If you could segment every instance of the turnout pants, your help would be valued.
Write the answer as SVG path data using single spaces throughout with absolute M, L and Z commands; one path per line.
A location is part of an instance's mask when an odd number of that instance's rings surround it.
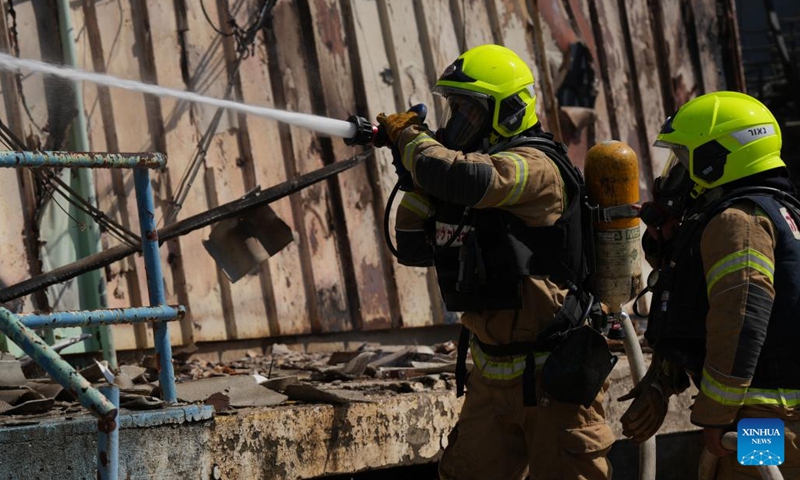
M 537 406 L 524 408 L 521 378 L 501 381 L 485 378 L 477 368 L 473 368 L 467 382 L 466 398 L 457 424 L 448 437 L 448 444 L 439 463 L 440 480 L 522 480 L 528 473 L 531 480 L 567 480 L 576 479 L 601 480 L 611 478 L 611 467 L 606 457 L 615 438 L 610 428 L 605 422 L 602 401 L 608 382 L 589 408 L 555 401 L 545 396 L 537 380 Z

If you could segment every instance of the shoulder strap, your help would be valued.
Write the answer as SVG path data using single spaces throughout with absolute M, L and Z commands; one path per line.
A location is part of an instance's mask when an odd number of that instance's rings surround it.
M 800 201 L 788 192 L 776 188 L 763 186 L 748 186 L 735 189 L 708 204 L 699 212 L 695 214 L 685 221 L 688 225 L 676 239 L 676 246 L 673 250 L 673 257 L 687 247 L 692 236 L 689 232 L 694 232 L 698 228 L 704 228 L 715 215 L 738 201 L 749 198 L 754 201 L 759 197 L 769 197 L 786 206 L 799 221 L 800 219 Z

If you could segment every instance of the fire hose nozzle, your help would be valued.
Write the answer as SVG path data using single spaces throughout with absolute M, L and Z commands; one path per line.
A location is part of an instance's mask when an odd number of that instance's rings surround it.
M 378 132 L 378 127 L 372 124 L 367 118 L 355 115 L 352 115 L 346 120 L 356 126 L 356 132 L 352 137 L 343 139 L 346 145 L 369 145 L 374 143 Z

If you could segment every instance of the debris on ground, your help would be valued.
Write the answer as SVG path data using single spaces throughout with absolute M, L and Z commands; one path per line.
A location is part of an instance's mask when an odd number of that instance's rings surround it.
M 247 350 L 243 357 L 234 361 L 216 362 L 204 359 L 193 344 L 175 350 L 173 357 L 178 402 L 212 405 L 217 414 L 234 414 L 241 409 L 310 403 L 339 404 L 373 401 L 373 397 L 439 390 L 454 390 L 457 345 L 453 340 L 434 345 L 385 345 L 365 342 L 353 348 L 326 353 L 305 353 L 291 349 L 282 344 L 271 345 L 265 354 L 257 350 Z M 67 417 L 88 413 L 69 392 L 49 378 L 27 378 L 20 362 L 11 355 L 0 356 L 0 426 L 29 424 L 41 416 L 61 415 Z M 144 355 L 137 364 L 121 365 L 112 380 L 120 387 L 120 407 L 130 410 L 145 410 L 162 408 L 167 404 L 159 398 L 158 365 L 155 355 Z M 95 361 L 92 365 L 80 370 L 81 374 L 96 386 L 105 385 L 108 363 Z M 607 340 L 612 351 L 623 351 L 622 340 Z
M 452 341 L 432 346 L 384 345 L 366 342 L 352 349 L 323 353 L 306 353 L 295 351 L 282 344 L 271 345 L 265 355 L 257 350 L 248 350 L 243 357 L 235 361 L 215 362 L 194 356 L 199 349 L 192 345 L 175 349 L 173 357 L 178 403 L 212 404 L 217 414 L 236 414 L 240 409 L 309 403 L 344 404 L 355 402 L 372 402 L 374 397 L 432 390 L 453 390 L 455 386 L 456 345 Z M 0 426 L 28 425 L 57 416 L 69 419 L 88 413 L 67 390 L 50 378 L 27 378 L 28 370 L 13 356 L 0 354 Z M 129 410 L 148 410 L 162 408 L 167 404 L 159 398 L 158 363 L 154 355 L 144 355 L 137 364 L 122 365 L 112 374 L 106 361 L 96 361 L 78 371 L 96 387 L 107 384 L 109 378 L 120 387 L 120 407 Z

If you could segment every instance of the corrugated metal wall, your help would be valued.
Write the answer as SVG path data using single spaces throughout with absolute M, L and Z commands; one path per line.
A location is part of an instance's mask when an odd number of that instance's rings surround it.
M 343 119 L 354 113 L 374 118 L 377 113 L 404 110 L 420 101 L 431 106 L 432 124 L 442 105 L 428 91 L 440 71 L 464 49 L 492 41 L 512 48 L 531 64 L 537 80 L 538 106 L 547 128 L 563 136 L 579 166 L 588 146 L 611 137 L 630 143 L 641 155 L 642 193 L 662 161 L 649 146 L 666 114 L 694 95 L 722 88 L 740 88 L 740 63 L 729 0 L 341 0 L 279 0 L 249 56 L 244 59 L 232 95 L 242 102 Z M 163 245 L 168 302 L 188 305 L 189 316 L 172 330 L 174 344 L 297 334 L 428 326 L 453 320 L 443 310 L 431 271 L 398 266 L 383 245 L 381 224 L 385 202 L 395 179 L 388 155 L 382 151 L 373 160 L 271 205 L 296 233 L 296 241 L 249 276 L 232 285 L 201 246 L 209 227 Z M 215 31 L 228 32 L 230 16 L 244 26 L 258 9 L 258 0 L 203 0 L 209 23 L 198 0 L 78 0 L 70 2 L 81 68 L 218 97 L 225 95 L 227 72 L 236 61 L 236 41 Z M 178 219 L 235 199 L 257 185 L 267 187 L 356 153 L 339 139 L 322 138 L 308 131 L 259 118 L 225 112 Z M 157 218 L 162 217 L 216 111 L 211 108 L 87 84 L 82 89 L 93 151 L 158 151 L 168 153 L 168 170 L 153 175 L 158 207 Z M 34 145 L 61 149 L 71 117 L 64 83 L 34 75 L 3 76 L 3 118 Z M 29 173 L 4 170 L 0 172 L 2 203 L 2 279 L 9 284 L 36 273 L 36 239 L 29 235 L 37 206 Z M 6 20 L 0 23 L 1 48 L 23 57 L 61 62 L 57 13 L 54 0 L 4 1 Z M 131 172 L 96 170 L 95 179 L 99 206 L 127 227 L 137 228 Z M 106 268 L 110 307 L 142 305 L 147 300 L 141 259 L 132 257 Z M 118 349 L 150 347 L 151 335 L 144 326 L 114 327 Z M 577 74 L 578 80 L 596 79 L 596 92 L 572 103 L 565 92 Z M 584 42 L 590 54 L 581 68 L 569 53 L 574 42 Z M 115 239 L 103 235 L 104 246 L 115 245 Z

